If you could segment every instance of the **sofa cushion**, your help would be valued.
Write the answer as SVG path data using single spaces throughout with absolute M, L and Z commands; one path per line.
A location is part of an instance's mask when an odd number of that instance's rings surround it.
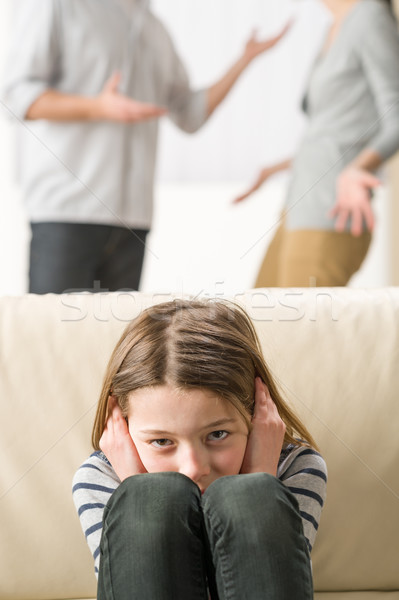
M 397 431 L 399 420 L 399 289 L 370 290 L 256 290 L 236 298 L 246 306 L 258 330 L 267 359 L 282 390 L 308 424 L 320 447 L 329 469 L 328 496 L 313 554 L 313 565 L 317 600 L 398 600 L 399 580 L 398 558 L 399 522 L 399 438 Z M 0 478 L 1 543 L 0 548 L 0 599 L 5 600 L 50 600 L 94 598 L 96 586 L 92 562 L 71 498 L 71 479 L 77 467 L 90 454 L 90 433 L 106 361 L 127 322 L 148 305 L 170 297 L 134 294 L 79 295 L 67 296 L 32 296 L 0 299 L 0 399 L 1 403 L 0 448 L 2 459 Z M 367 590 L 382 590 L 379 594 Z

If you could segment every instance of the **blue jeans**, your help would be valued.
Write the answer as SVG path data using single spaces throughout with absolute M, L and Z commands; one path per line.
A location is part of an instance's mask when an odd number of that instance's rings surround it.
M 136 475 L 125 480 L 112 495 L 104 512 L 98 592 L 97 600 L 208 600 L 208 588 L 213 600 L 308 600 L 314 597 L 310 561 L 296 499 L 282 483 L 273 476 L 261 473 L 223 477 L 213 482 L 202 496 L 198 487 L 188 478 L 180 473 L 165 473 Z
M 115 226 L 75 223 L 59 223 L 31 223 L 32 238 L 30 248 L 29 291 L 36 294 L 57 293 L 76 290 L 99 291 L 116 291 L 122 289 L 138 290 L 144 257 L 147 230 L 136 230 Z

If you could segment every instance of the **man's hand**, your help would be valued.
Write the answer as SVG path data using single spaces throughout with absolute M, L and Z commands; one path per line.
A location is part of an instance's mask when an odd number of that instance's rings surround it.
M 269 38 L 265 40 L 258 40 L 256 36 L 256 32 L 253 32 L 250 38 L 247 42 L 244 52 L 244 56 L 249 63 L 258 56 L 264 52 L 274 47 L 286 34 L 293 24 L 291 20 L 282 30 L 280 33 L 272 38 Z
M 374 227 L 375 221 L 373 212 L 370 201 L 370 191 L 375 188 L 381 185 L 381 181 L 368 171 L 355 167 L 347 167 L 339 176 L 337 182 L 337 197 L 335 205 L 329 213 L 329 217 L 336 217 L 335 226 L 336 231 L 341 232 L 345 230 L 348 219 L 351 219 L 351 233 L 355 236 L 360 236 L 363 231 L 363 221 L 365 221 L 368 230 L 372 231 Z
M 259 472 L 270 473 L 276 477 L 279 458 L 281 453 L 286 427 L 282 420 L 266 386 L 258 376 L 255 381 L 255 407 L 252 422 L 253 427 L 248 439 L 246 451 L 240 473 L 252 473 Z
M 101 93 L 94 100 L 94 108 L 92 116 L 92 120 L 104 120 L 129 123 L 141 122 L 146 120 L 160 118 L 166 114 L 167 110 L 161 107 L 151 104 L 136 101 L 124 95 L 119 93 L 118 88 L 121 78 L 120 73 L 115 73 L 106 83 Z
M 121 481 L 130 476 L 141 473 L 147 473 L 141 461 L 136 448 L 129 432 L 127 423 L 115 398 L 110 395 L 108 403 L 108 415 L 107 422 L 99 443 L 101 449 L 111 464 Z
M 291 21 L 281 32 L 280 34 L 270 39 L 258 41 L 254 33 L 246 44 L 245 48 L 239 58 L 231 67 L 222 78 L 213 85 L 208 88 L 207 93 L 207 116 L 211 115 L 216 108 L 225 98 L 241 75 L 255 58 L 271 48 L 281 40 L 291 25 Z

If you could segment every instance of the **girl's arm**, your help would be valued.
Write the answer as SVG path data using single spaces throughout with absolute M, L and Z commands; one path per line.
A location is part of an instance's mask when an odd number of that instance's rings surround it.
M 127 424 L 124 418 L 115 398 L 110 397 L 107 423 L 100 441 L 101 452 L 95 452 L 77 471 L 73 480 L 73 498 L 83 531 L 95 562 L 95 570 L 98 574 L 100 545 L 104 509 L 111 495 L 124 479 L 131 475 L 146 472 L 141 462 L 128 430 Z
M 249 473 L 262 472 L 271 474 L 279 478 L 282 483 L 287 486 L 297 500 L 305 537 L 310 552 L 313 547 L 326 494 L 327 471 L 325 462 L 318 452 L 307 446 L 293 446 L 282 452 L 285 430 L 285 425 L 281 418 L 265 384 L 257 376 L 255 386 L 255 408 L 252 423 L 253 428 L 249 436 L 241 473 Z
M 293 446 L 288 448 L 287 454 L 279 466 L 277 475 L 280 480 L 291 492 L 295 497 L 298 503 L 299 511 L 302 521 L 304 534 L 306 539 L 309 551 L 310 553 L 314 544 L 326 496 L 327 478 L 327 469 L 325 461 L 320 454 L 310 447 L 300 446 Z
M 72 490 L 74 503 L 79 517 L 80 523 L 88 545 L 94 559 L 94 565 L 96 574 L 98 574 L 99 563 L 100 559 L 100 543 L 102 531 L 103 515 L 104 509 L 111 496 L 120 484 L 120 480 L 104 455 L 100 452 L 95 452 L 89 457 L 77 471 L 74 476 Z

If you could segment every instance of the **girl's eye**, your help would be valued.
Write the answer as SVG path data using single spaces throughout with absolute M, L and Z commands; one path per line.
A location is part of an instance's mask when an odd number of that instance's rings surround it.
M 167 439 L 157 439 L 151 441 L 151 445 L 152 445 L 157 448 L 163 448 L 168 446 L 172 444 L 171 440 Z
M 208 436 L 211 441 L 217 441 L 225 439 L 229 434 L 227 431 L 223 430 L 218 430 L 209 434 L 209 436 Z

